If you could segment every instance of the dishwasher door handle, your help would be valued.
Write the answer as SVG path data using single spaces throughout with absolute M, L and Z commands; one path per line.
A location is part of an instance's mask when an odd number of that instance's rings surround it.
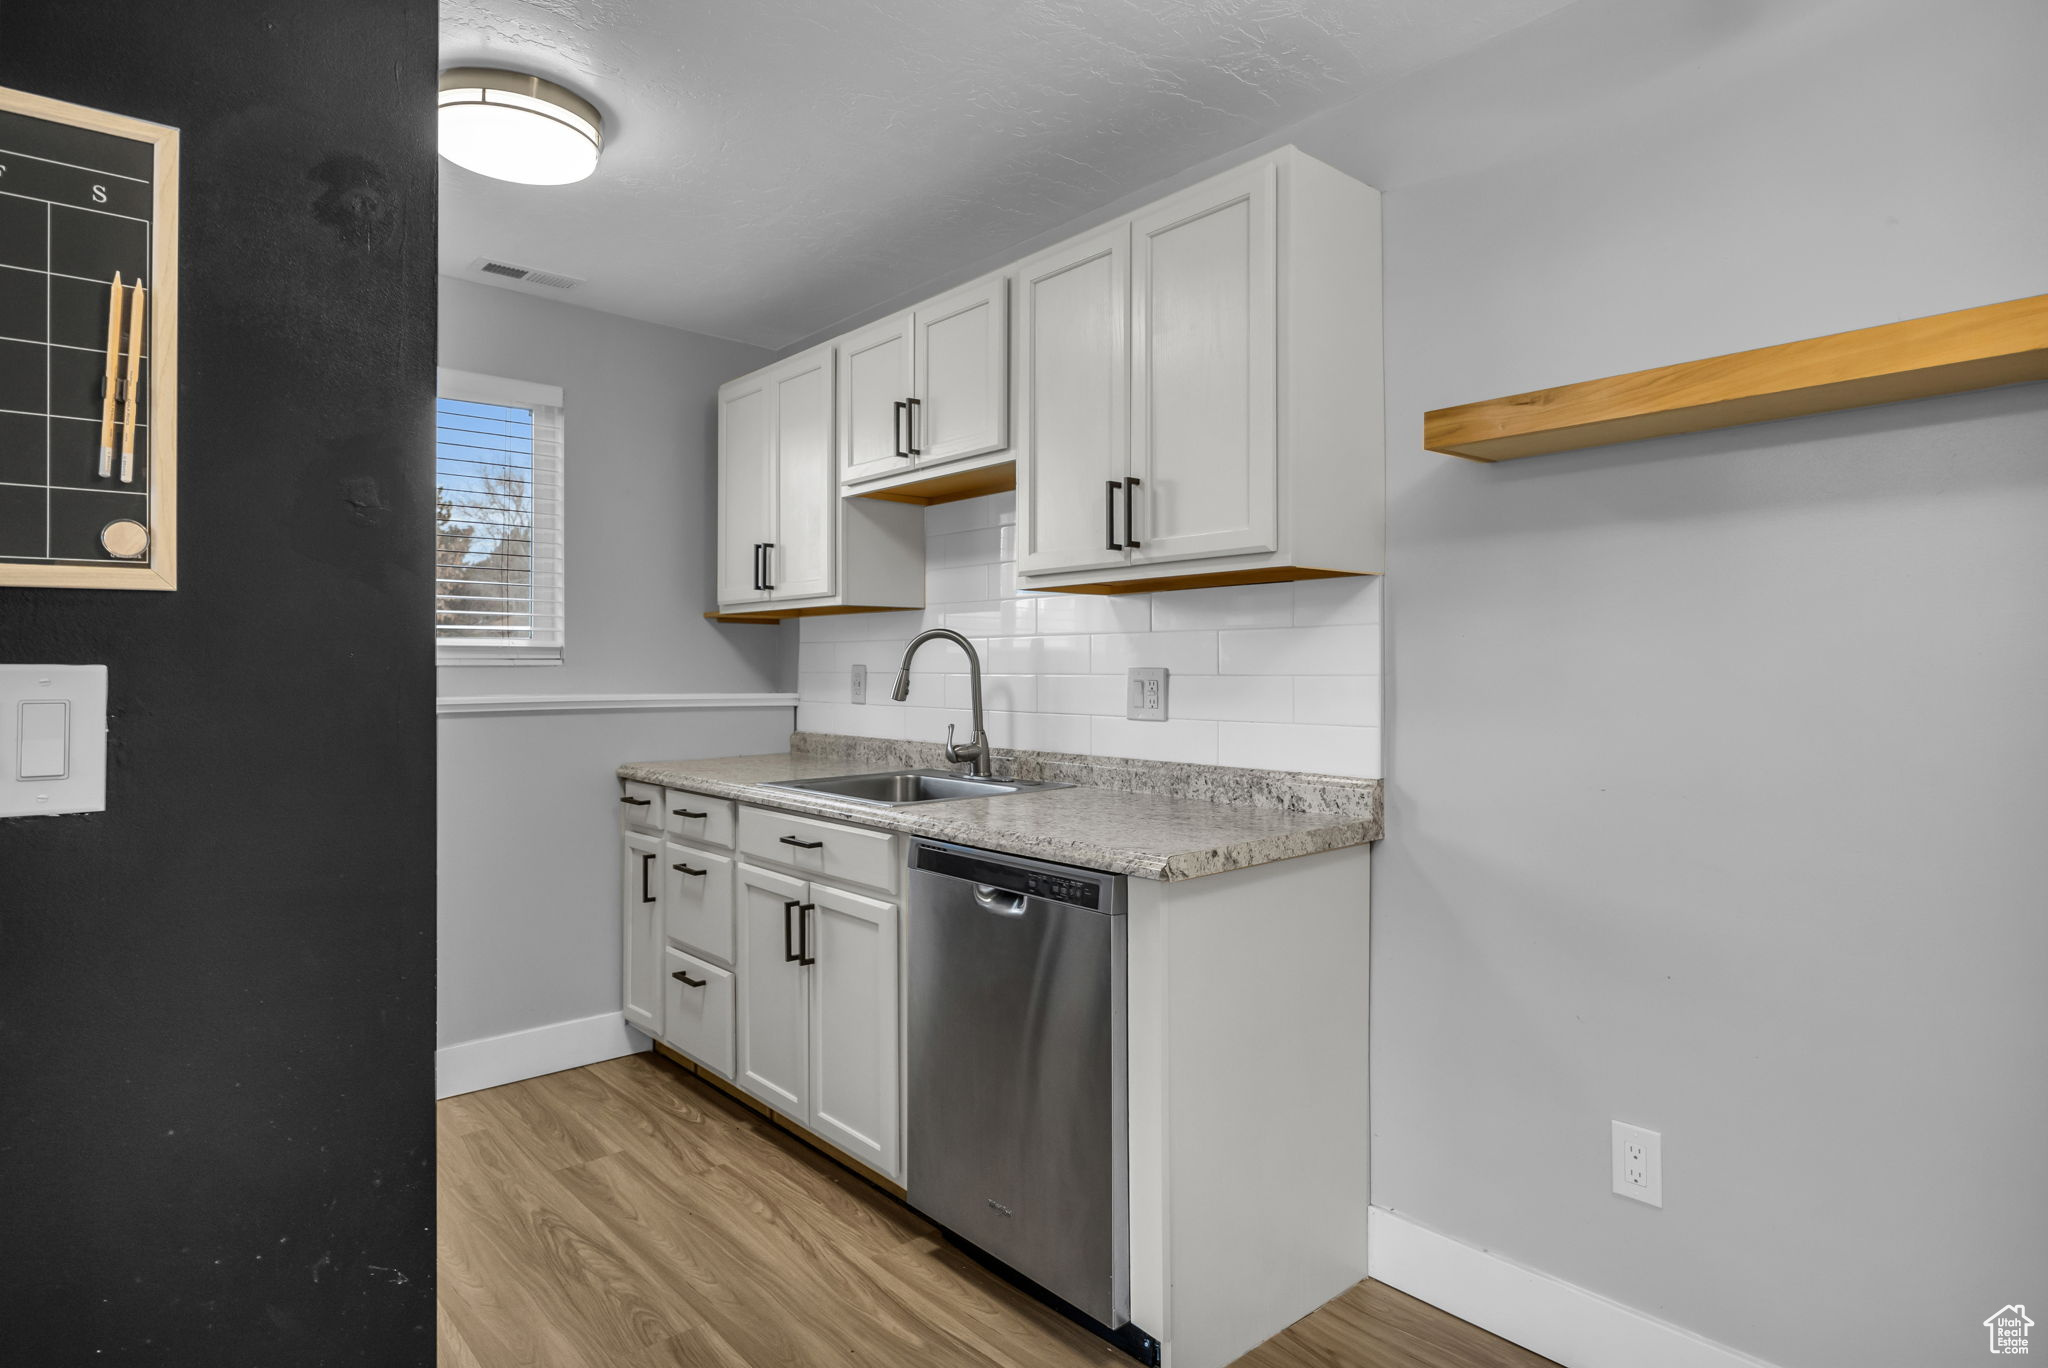
M 1024 894 L 1000 889 L 990 885 L 976 884 L 974 888 L 974 897 L 977 904 L 984 909 L 998 915 L 1020 917 L 1025 914 L 1027 898 Z

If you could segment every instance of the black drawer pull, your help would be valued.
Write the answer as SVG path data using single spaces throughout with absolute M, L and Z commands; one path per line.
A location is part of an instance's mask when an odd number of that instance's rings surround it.
M 672 864 L 673 869 L 686 875 L 700 877 L 707 876 L 708 870 L 693 868 L 685 863 Z
M 892 438 L 895 449 L 893 454 L 897 457 L 908 459 L 913 453 L 904 450 L 904 429 L 907 410 L 907 401 L 894 401 L 894 416 L 892 420 Z
M 778 839 L 781 843 L 803 849 L 816 849 L 821 848 L 826 844 L 822 841 L 802 841 L 793 836 L 786 835 Z
M 1130 476 L 1125 483 L 1124 498 L 1124 527 L 1125 541 L 1128 548 L 1137 549 L 1142 544 L 1135 535 L 1135 525 L 1133 507 L 1133 498 L 1140 485 L 1140 479 Z
M 772 552 L 776 544 L 771 542 L 762 543 L 762 582 L 760 587 L 763 591 L 772 592 L 776 587 L 773 581 L 772 562 Z
M 651 800 L 629 796 L 623 796 L 618 800 L 623 804 L 642 806 L 647 806 L 651 804 Z
M 794 947 L 794 935 L 791 917 L 792 911 L 803 905 L 797 900 L 784 900 L 785 962 L 796 962 L 800 957 Z
M 691 987 L 701 988 L 706 986 L 707 981 L 690 977 L 686 971 L 679 970 L 671 972 L 671 977 Z
M 916 422 L 918 414 L 918 408 L 921 403 L 919 399 L 912 397 L 906 401 L 905 436 L 905 444 L 908 456 L 915 457 L 923 454 L 916 444 Z
M 816 957 L 810 953 L 809 921 L 805 915 L 815 910 L 814 904 L 804 903 L 798 907 L 798 965 L 805 966 L 816 964 Z
M 688 819 L 703 819 L 708 817 L 708 812 L 701 812 L 684 809 L 673 809 L 671 814 Z
M 649 873 L 652 863 L 656 857 L 651 853 L 641 852 L 642 865 L 641 872 L 641 880 L 642 884 L 641 897 L 641 903 L 652 903 L 657 901 L 656 896 L 649 890 Z
M 1121 481 L 1113 480 L 1106 480 L 1105 501 L 1105 540 L 1106 550 L 1124 550 L 1124 544 L 1116 540 L 1116 511 L 1117 493 L 1123 486 Z

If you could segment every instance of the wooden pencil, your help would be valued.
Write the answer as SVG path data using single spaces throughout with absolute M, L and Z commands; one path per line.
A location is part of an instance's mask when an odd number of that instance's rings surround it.
M 135 431 L 140 375 L 140 359 L 145 337 L 144 322 L 146 315 L 146 291 L 139 279 L 133 287 L 130 311 L 125 404 L 120 477 L 121 483 L 132 483 L 134 459 Z
M 118 271 L 113 279 L 109 307 L 108 328 L 103 386 L 102 419 L 98 458 L 98 477 L 106 478 L 112 477 L 121 339 L 123 291 L 122 279 Z

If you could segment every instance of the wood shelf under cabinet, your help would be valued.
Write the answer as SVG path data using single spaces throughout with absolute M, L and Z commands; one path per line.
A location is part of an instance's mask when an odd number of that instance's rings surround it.
M 849 496 L 928 506 L 1014 490 L 1016 486 L 1016 464 L 1013 459 L 956 470 L 938 470 L 925 478 L 891 484 L 880 488 L 848 490 Z
M 821 606 L 799 606 L 754 610 L 710 611 L 703 614 L 704 619 L 716 622 L 737 623 L 772 624 L 790 618 L 858 613 L 917 611 L 914 606 L 825 605 Z
M 1424 446 L 1433 451 L 1488 462 L 2048 379 L 2048 295 L 2040 295 L 1437 410 L 1425 414 Z
M 1285 582 L 1326 578 L 1355 577 L 1367 572 L 1335 570 L 1293 566 L 1262 566 L 1242 569 L 1150 577 L 1145 579 L 1057 585 L 1021 585 L 1035 592 L 1110 595 Z

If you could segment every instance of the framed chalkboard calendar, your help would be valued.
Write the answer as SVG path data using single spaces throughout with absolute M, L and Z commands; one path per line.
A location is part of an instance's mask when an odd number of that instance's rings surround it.
M 0 586 L 157 589 L 176 588 L 176 488 L 178 131 L 164 126 L 0 87 Z

